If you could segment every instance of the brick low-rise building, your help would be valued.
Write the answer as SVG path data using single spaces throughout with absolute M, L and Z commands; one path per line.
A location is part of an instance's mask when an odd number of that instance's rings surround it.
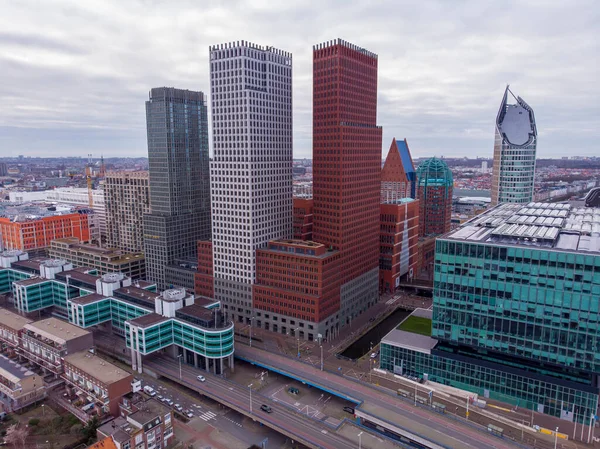
M 174 420 L 173 411 L 154 399 L 145 399 L 139 394 L 130 393 L 122 398 L 120 405 L 120 416 L 102 425 L 97 431 L 98 439 L 111 437 L 118 448 L 143 449 L 162 449 L 167 448 L 174 443 Z
M 319 334 L 325 338 L 338 329 L 340 304 L 339 251 L 331 249 L 320 243 L 309 241 L 280 239 L 269 242 L 268 247 L 257 251 L 257 280 L 253 288 L 253 306 L 256 310 L 256 326 L 276 332 L 295 335 L 302 339 L 317 340 Z
M 24 357 L 40 367 L 45 372 L 54 373 L 57 377 L 64 372 L 64 358 L 69 354 L 93 348 L 93 334 L 74 325 L 56 318 L 49 318 L 36 322 L 26 324 L 23 329 L 20 354 Z
M 62 377 L 66 382 L 66 387 L 69 392 L 84 398 L 87 403 L 92 404 L 97 414 L 101 416 L 109 413 L 114 416 L 119 416 L 119 402 L 121 397 L 132 391 L 131 383 L 133 379 L 133 375 L 88 351 L 81 351 L 64 357 L 64 370 Z
M 58 238 L 75 237 L 82 241 L 91 241 L 90 220 L 89 215 L 91 211 L 87 209 L 82 209 L 69 214 L 40 216 L 24 219 L 20 214 L 13 217 L 0 217 L 0 239 L 5 249 L 26 251 L 32 254 L 45 254 L 51 241 Z
M 2 343 L 2 350 L 10 356 L 14 355 L 16 353 L 21 341 L 21 336 L 25 325 L 34 322 L 30 319 L 8 310 L 4 309 L 0 309 L 0 340 Z
M 8 412 L 16 411 L 45 397 L 45 389 L 43 379 L 37 374 L 25 367 L 3 355 L 0 355 L 0 404 L 2 404 L 3 411 Z
M 417 275 L 419 239 L 419 202 L 410 198 L 403 199 L 381 204 L 380 227 L 380 267 L 379 272 L 380 281 L 379 285 L 381 293 L 393 292 L 398 286 L 402 277 L 412 278 Z

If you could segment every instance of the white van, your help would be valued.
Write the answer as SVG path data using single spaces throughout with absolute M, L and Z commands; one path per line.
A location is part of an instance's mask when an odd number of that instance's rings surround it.
M 143 387 L 143 389 L 145 393 L 151 396 L 152 397 L 156 395 L 156 394 L 155 390 L 151 387 L 147 385 Z

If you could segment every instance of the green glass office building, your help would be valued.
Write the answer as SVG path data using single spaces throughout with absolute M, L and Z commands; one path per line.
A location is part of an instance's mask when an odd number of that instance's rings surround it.
M 568 204 L 530 203 L 525 205 L 505 204 L 496 207 L 464 224 L 436 242 L 432 336 L 418 336 L 394 329 L 382 342 L 381 366 L 387 370 L 415 375 L 477 393 L 481 396 L 499 400 L 560 417 L 569 417 L 573 412 L 576 420 L 587 424 L 598 403 L 600 363 L 600 209 L 578 207 Z

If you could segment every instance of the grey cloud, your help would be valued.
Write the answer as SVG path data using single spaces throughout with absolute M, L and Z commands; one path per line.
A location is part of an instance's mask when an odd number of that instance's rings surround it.
M 0 21 L 0 117 L 0 152 L 7 148 L 18 153 L 86 153 L 87 146 L 103 150 L 105 155 L 129 153 L 136 156 L 146 154 L 144 102 L 151 87 L 166 85 L 209 91 L 208 46 L 242 39 L 291 51 L 294 58 L 294 128 L 296 157 L 310 157 L 312 137 L 312 44 L 340 37 L 379 54 L 379 122 L 384 128 L 383 153 L 387 152 L 392 137 L 407 137 L 414 155 L 492 156 L 494 120 L 506 82 L 534 108 L 540 133 L 539 156 L 562 156 L 566 151 L 597 156 L 600 133 L 598 41 L 596 26 L 600 17 L 600 6 L 593 0 L 566 2 L 540 0 L 493 2 L 473 0 L 448 1 L 348 0 L 316 1 L 295 0 L 177 1 L 144 0 L 89 2 L 57 0 L 50 4 L 24 0 L 5 4 Z M 32 144 L 28 136 L 39 136 L 45 129 L 47 138 Z

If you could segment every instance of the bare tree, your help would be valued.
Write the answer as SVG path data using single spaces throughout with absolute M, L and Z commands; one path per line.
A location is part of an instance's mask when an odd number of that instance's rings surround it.
M 29 429 L 23 426 L 19 426 L 18 423 L 7 428 L 5 439 L 6 442 L 13 445 L 16 448 L 24 448 L 26 440 L 29 434 Z

